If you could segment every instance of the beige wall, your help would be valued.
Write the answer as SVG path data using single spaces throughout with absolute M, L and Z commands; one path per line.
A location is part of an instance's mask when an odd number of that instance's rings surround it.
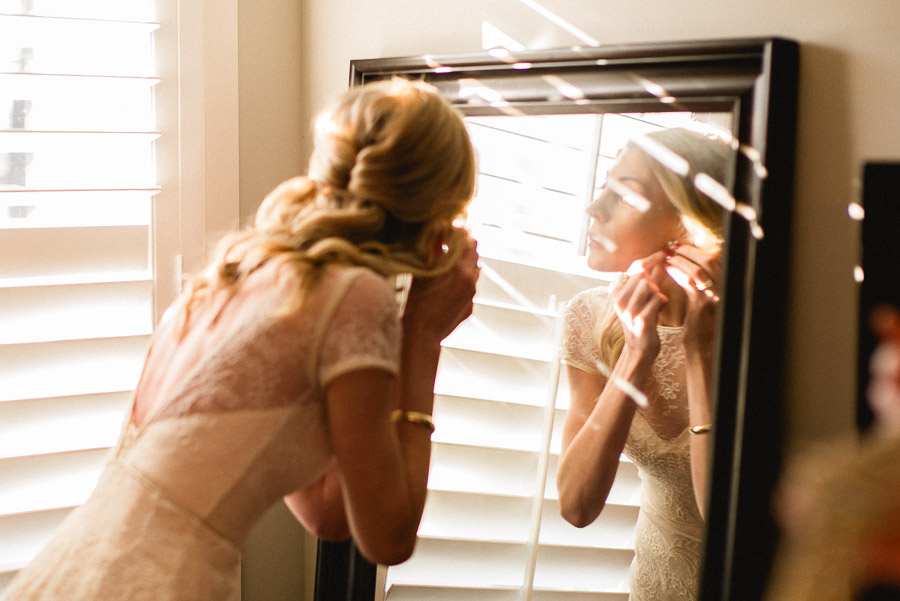
M 900 96 L 900 40 L 895 31 L 900 19 L 900 4 L 894 0 L 687 0 L 539 0 L 454 0 L 450 2 L 411 0 L 305 0 L 262 2 L 240 1 L 240 105 L 241 211 L 246 221 L 263 194 L 279 180 L 303 170 L 309 147 L 308 122 L 328 101 L 347 87 L 350 59 L 480 51 L 483 23 L 489 23 L 531 49 L 584 44 L 589 37 L 603 44 L 756 36 L 784 36 L 801 42 L 801 69 L 794 219 L 790 265 L 790 299 L 785 311 L 789 331 L 787 399 L 791 440 L 798 444 L 851 427 L 854 416 L 856 287 L 851 274 L 858 256 L 858 227 L 846 217 L 847 203 L 858 198 L 857 178 L 864 160 L 900 158 L 900 113 L 894 103 Z M 580 39 L 564 25 L 574 24 L 587 35 Z

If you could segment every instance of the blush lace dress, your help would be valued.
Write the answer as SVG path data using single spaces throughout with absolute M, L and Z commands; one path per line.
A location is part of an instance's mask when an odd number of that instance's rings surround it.
M 703 521 L 696 504 L 691 475 L 689 444 L 688 404 L 685 379 L 685 360 L 681 346 L 682 328 L 658 326 L 661 348 L 646 389 L 648 409 L 638 409 L 630 428 L 623 453 L 637 466 L 642 481 L 641 502 L 637 523 L 634 556 L 630 570 L 630 600 L 635 601 L 681 601 L 697 599 L 700 556 L 703 532 Z M 566 309 L 561 355 L 567 364 L 590 373 L 601 373 L 596 341 L 607 301 L 607 288 L 599 287 L 582 292 L 572 299 Z
M 72 511 L 37 558 L 12 581 L 2 601 L 64 600 L 69 601 L 221 601 L 230 597 L 236 585 L 242 545 L 260 516 L 283 496 L 309 484 L 322 475 L 333 455 L 326 422 L 325 386 L 339 374 L 370 366 L 396 373 L 399 364 L 400 324 L 394 290 L 381 278 L 366 269 L 331 266 L 307 298 L 299 318 L 278 317 L 273 311 L 284 292 L 263 285 L 263 303 L 256 296 L 223 327 L 200 333 L 207 349 L 194 364 L 180 371 L 153 412 L 138 426 L 130 419 L 93 493 L 85 504 Z M 173 325 L 164 320 L 149 351 L 148 366 L 155 358 L 158 374 L 167 374 L 168 355 L 152 356 L 162 348 L 177 346 Z

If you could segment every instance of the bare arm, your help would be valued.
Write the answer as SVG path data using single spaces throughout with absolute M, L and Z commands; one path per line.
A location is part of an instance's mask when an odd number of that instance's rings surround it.
M 658 313 L 665 299 L 650 274 L 636 273 L 616 291 L 614 300 L 625 334 L 625 345 L 608 379 L 567 366 L 571 397 L 571 404 L 564 424 L 562 450 L 557 478 L 562 516 L 575 526 L 584 527 L 593 522 L 602 511 L 616 475 L 620 455 L 624 447 L 636 407 L 628 388 L 643 389 L 659 350 L 659 341 L 656 329 Z
M 585 527 L 594 521 L 602 511 L 616 475 L 619 460 L 635 410 L 634 401 L 619 387 L 608 385 L 604 377 L 567 366 L 571 398 L 563 429 L 562 449 L 557 477 L 562 518 L 578 527 Z M 613 376 L 627 377 L 624 367 L 613 371 Z M 617 366 L 626 364 L 621 359 Z
M 328 416 L 349 528 L 362 553 L 373 562 L 390 565 L 405 561 L 412 553 L 425 501 L 431 448 L 430 430 L 419 424 L 391 421 L 391 411 L 396 408 L 431 414 L 433 407 L 433 389 L 442 340 L 471 313 L 477 275 L 475 242 L 467 238 L 467 247 L 449 273 L 433 278 L 414 281 L 404 315 L 400 374 L 396 380 L 386 371 L 375 369 L 358 370 L 336 378 L 328 388 Z
M 284 502 L 296 519 L 310 532 L 319 538 L 332 541 L 347 540 L 351 535 L 344 508 L 340 480 L 336 461 L 332 461 L 325 473 L 313 484 L 284 497 Z
M 715 288 L 721 276 L 721 249 L 704 250 L 688 245 L 679 247 L 673 256 L 668 259 L 669 272 L 686 293 L 688 301 L 684 325 L 684 346 L 686 362 L 686 381 L 689 404 L 689 421 L 691 426 L 711 425 L 712 415 L 711 406 L 713 392 L 711 388 L 715 350 L 714 346 L 719 298 Z M 690 444 L 692 479 L 696 501 L 701 515 L 706 516 L 710 443 L 710 436 L 706 434 L 692 434 Z

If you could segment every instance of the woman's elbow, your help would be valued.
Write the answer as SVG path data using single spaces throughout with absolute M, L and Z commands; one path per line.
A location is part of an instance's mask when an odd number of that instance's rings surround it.
M 356 541 L 358 547 L 362 555 L 372 563 L 388 566 L 395 565 L 405 562 L 412 556 L 417 539 L 415 535 L 411 537 L 392 537 L 391 540 L 373 541 Z
M 596 519 L 600 512 L 588 511 L 578 505 L 572 506 L 565 505 L 561 503 L 560 508 L 561 515 L 565 521 L 578 528 L 583 528 L 593 523 Z
M 304 525 L 310 533 L 320 539 L 327 541 L 339 542 L 348 540 L 351 536 L 351 532 L 345 523 L 323 522 L 306 523 Z
M 560 513 L 564 520 L 574 526 L 579 528 L 583 528 L 594 522 L 604 507 L 605 503 L 601 503 L 599 507 L 590 507 L 583 502 L 583 500 L 576 495 L 568 493 L 561 488 L 559 494 Z

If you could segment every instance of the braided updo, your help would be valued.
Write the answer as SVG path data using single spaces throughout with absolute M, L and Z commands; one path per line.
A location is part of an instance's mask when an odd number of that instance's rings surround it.
M 183 296 L 185 324 L 192 307 L 217 290 L 228 287 L 234 289 L 255 269 L 267 261 L 293 265 L 304 280 L 294 304 L 300 303 L 304 292 L 327 264 L 336 262 L 364 265 L 385 276 L 404 273 L 430 277 L 449 267 L 462 248 L 455 229 L 446 227 L 465 210 L 474 193 L 476 170 L 474 152 L 460 114 L 429 84 L 397 78 L 356 87 L 342 96 L 334 108 L 317 119 L 315 131 L 315 144 L 307 176 L 295 177 L 279 185 L 261 202 L 253 226 L 222 239 L 209 266 L 191 281 Z M 441 243 L 448 248 L 443 260 L 437 263 L 432 248 Z

